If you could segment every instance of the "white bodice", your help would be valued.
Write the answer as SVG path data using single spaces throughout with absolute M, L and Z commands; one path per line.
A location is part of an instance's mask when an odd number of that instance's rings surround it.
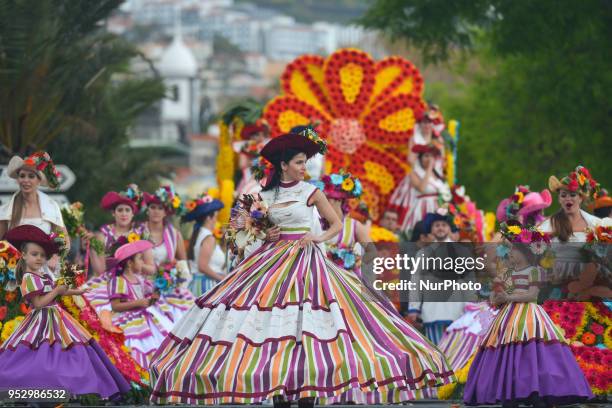
M 46 221 L 39 217 L 37 218 L 22 218 L 20 222 L 20 225 L 31 225 L 37 227 L 43 231 L 47 234 L 50 234 L 52 231 L 52 225 L 50 222 Z
M 211 256 L 209 263 L 209 267 L 216 273 L 225 274 L 225 270 L 224 266 L 225 262 L 225 255 L 219 245 L 215 243 L 215 247 Z M 201 227 L 198 233 L 198 236 L 195 243 L 194 250 L 194 266 L 193 271 L 198 271 L 200 248 L 205 238 L 213 235 L 212 231 L 204 227 Z
M 155 264 L 160 265 L 164 263 L 165 262 L 170 260 L 170 257 L 168 253 L 166 245 L 165 245 L 163 241 L 161 244 L 154 246 L 152 250 Z
M 446 183 L 436 177 L 430 177 L 427 184 L 426 183 L 425 191 L 416 193 L 417 195 L 430 194 L 435 194 L 440 193 L 449 189 Z M 425 175 L 425 170 L 418 164 L 414 166 L 414 171 L 417 176 L 422 179 Z
M 308 200 L 317 189 L 314 185 L 301 181 L 288 187 L 281 187 L 267 191 L 262 191 L 260 194 L 269 207 L 269 218 L 275 225 L 284 228 L 290 228 L 311 229 L 313 222 L 313 206 L 307 206 Z M 286 205 L 278 206 L 285 203 Z

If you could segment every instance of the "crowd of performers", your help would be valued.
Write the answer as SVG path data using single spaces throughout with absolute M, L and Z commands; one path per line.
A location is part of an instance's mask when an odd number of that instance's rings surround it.
M 227 239 L 219 239 L 217 216 L 224 203 L 207 192 L 192 200 L 182 200 L 169 185 L 144 194 L 135 185 L 105 194 L 100 201 L 111 221 L 93 233 L 66 220 L 66 212 L 38 187 L 57 185 L 57 175 L 48 153 L 10 160 L 8 172 L 21 188 L 0 210 L 3 259 L 18 259 L 5 288 L 18 288 L 28 311 L 0 346 L 0 388 L 66 389 L 71 395 L 96 394 L 103 398 L 120 398 L 137 383 L 150 387 L 150 402 L 157 404 L 271 403 L 282 408 L 297 400 L 299 407 L 338 403 L 397 403 L 422 398 L 442 397 L 456 381 L 460 371 L 469 366 L 462 397 L 468 405 L 494 404 L 548 406 L 589 400 L 595 397 L 563 331 L 537 301 L 541 276 L 548 273 L 558 285 L 560 297 L 567 296 L 567 286 L 579 283 L 578 299 L 596 299 L 610 320 L 609 297 L 609 269 L 586 260 L 575 246 L 560 247 L 549 270 L 533 266 L 538 252 L 518 243 L 525 233 L 544 233 L 557 243 L 587 242 L 587 234 L 609 217 L 612 203 L 583 166 L 561 179 L 551 176 L 548 189 L 538 193 L 519 185 L 513 195 L 501 202 L 496 214 L 501 228 L 493 240 L 506 250 L 492 252 L 491 292 L 479 302 L 430 302 L 416 297 L 393 303 L 367 285 L 361 269 L 374 234 L 391 243 L 408 236 L 418 252 L 426 253 L 432 242 L 482 241 L 465 215 L 442 204 L 439 197 L 452 193 L 443 176 L 443 151 L 435 109 L 431 109 L 422 119 L 411 142 L 409 160 L 413 170 L 393 193 L 389 207 L 375 223 L 350 211 L 349 201 L 361 197 L 362 184 L 348 173 L 321 174 L 326 145 L 310 127 L 299 127 L 284 135 L 269 139 L 262 124 L 245 127 L 245 141 L 240 147 L 239 204 L 232 212 Z M 85 268 L 86 281 L 70 284 L 65 277 L 67 253 Z M 175 224 L 178 219 L 194 225 L 187 241 Z M 557 193 L 560 210 L 548 218 L 543 213 L 553 202 L 552 193 Z M 585 211 L 587 200 L 594 198 L 597 217 Z M 137 378 L 127 375 L 126 364 L 136 368 Z

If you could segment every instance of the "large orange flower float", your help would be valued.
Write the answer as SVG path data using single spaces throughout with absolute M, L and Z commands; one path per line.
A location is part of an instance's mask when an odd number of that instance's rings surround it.
M 282 95 L 271 100 L 264 109 L 264 118 L 270 124 L 272 138 L 287 132 L 294 126 L 315 123 L 317 131 L 328 143 L 329 151 L 326 157 L 326 173 L 337 172 L 342 168 L 361 179 L 364 188 L 363 199 L 371 210 L 371 215 L 376 219 L 387 204 L 389 195 L 409 170 L 406 160 L 407 146 L 417 120 L 423 113 L 426 104 L 422 101 L 423 83 L 421 75 L 411 62 L 401 57 L 389 57 L 377 62 L 368 54 L 356 49 L 340 49 L 327 58 L 311 55 L 305 55 L 297 58 L 287 66 L 281 78 Z

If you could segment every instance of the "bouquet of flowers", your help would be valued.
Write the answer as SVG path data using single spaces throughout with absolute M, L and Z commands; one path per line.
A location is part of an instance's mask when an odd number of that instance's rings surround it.
M 69 235 L 72 236 L 81 236 L 87 232 L 87 230 L 84 225 L 84 215 L 83 204 L 80 202 L 75 202 L 69 205 L 64 205 L 61 209 L 61 213 Z M 90 247 L 99 255 L 103 255 L 105 250 L 104 245 L 100 240 L 94 238 L 90 240 Z
M 83 268 L 76 264 L 67 263 L 63 263 L 60 271 L 60 275 L 57 281 L 57 285 L 66 285 L 72 288 L 77 288 L 84 284 L 86 280 L 86 274 Z
M 610 254 L 609 247 L 612 243 L 612 218 L 604 218 L 600 223 L 594 227 L 587 230 L 586 243 L 583 248 L 588 258 L 593 262 L 598 263 L 608 269 L 610 265 Z
M 328 245 L 328 251 L 330 259 L 336 264 L 345 269 L 349 271 L 353 270 L 357 268 L 361 265 L 361 261 L 360 257 L 355 255 L 352 251 L 343 244 L 335 245 Z
M 68 243 L 67 238 L 63 232 L 55 233 L 57 232 L 53 232 L 50 234 L 50 238 L 58 245 L 60 258 L 64 259 L 68 254 Z
M 266 230 L 274 225 L 268 218 L 268 207 L 259 194 L 245 194 L 238 200 L 237 204 L 231 211 L 229 227 L 226 233 L 226 238 L 234 252 L 243 253 L 244 249 L 258 239 L 264 239 L 266 235 Z
M 16 269 L 17 263 L 21 256 L 20 252 L 7 241 L 0 241 L 0 285 L 4 285 L 5 289 L 11 291 L 17 287 L 16 276 Z
M 161 293 L 167 293 L 171 292 L 178 286 L 179 282 L 179 275 L 178 271 L 176 267 L 176 262 L 168 262 L 159 266 L 156 274 L 154 280 L 154 285 L 155 289 Z

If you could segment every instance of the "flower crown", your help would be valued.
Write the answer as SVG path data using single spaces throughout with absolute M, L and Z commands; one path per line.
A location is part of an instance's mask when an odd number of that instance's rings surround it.
M 173 186 L 169 185 L 164 185 L 157 189 L 153 194 L 159 199 L 163 206 L 173 211 L 178 215 L 182 215 L 185 211 L 185 207 L 183 202 L 179 195 L 175 191 Z
M 194 210 L 199 206 L 205 204 L 207 204 L 213 202 L 214 198 L 210 195 L 206 193 L 202 193 L 200 196 L 195 199 L 189 200 L 186 202 L 185 207 L 187 212 L 190 212 Z
M 335 173 L 330 175 L 324 175 L 321 180 L 323 187 L 322 191 L 326 194 L 336 192 L 345 194 L 353 198 L 359 198 L 363 192 L 363 188 L 361 182 L 356 178 L 342 169 L 339 173 Z M 321 184 L 317 186 L 321 189 Z
M 123 191 L 119 192 L 119 195 L 123 196 L 131 200 L 136 204 L 137 208 L 140 208 L 143 200 L 143 194 L 140 190 L 137 184 L 132 183 L 127 186 L 127 187 L 125 191 Z
M 252 161 L 251 171 L 255 180 L 259 181 L 267 178 L 274 170 L 274 165 L 262 156 L 259 156 Z
M 299 135 L 306 137 L 310 140 L 316 143 L 319 147 L 319 153 L 323 155 L 327 154 L 328 148 L 327 143 L 322 139 L 312 127 L 308 126 L 298 132 Z
M 561 184 L 567 187 L 568 190 L 572 192 L 578 192 L 587 197 L 591 196 L 591 194 L 599 192 L 600 186 L 592 177 L 589 171 L 586 167 L 579 165 L 574 171 L 560 180 Z
M 24 160 L 24 164 L 33 167 L 38 171 L 42 172 L 47 180 L 49 187 L 56 189 L 59 185 L 59 180 L 60 174 L 57 170 L 50 156 L 47 152 L 39 151 L 34 153 L 28 157 Z
M 506 208 L 506 215 L 508 220 L 514 220 L 518 219 L 518 214 L 519 210 L 523 207 L 523 203 L 525 196 L 531 192 L 529 185 L 519 185 L 515 187 L 515 193 L 510 197 L 510 201 Z

